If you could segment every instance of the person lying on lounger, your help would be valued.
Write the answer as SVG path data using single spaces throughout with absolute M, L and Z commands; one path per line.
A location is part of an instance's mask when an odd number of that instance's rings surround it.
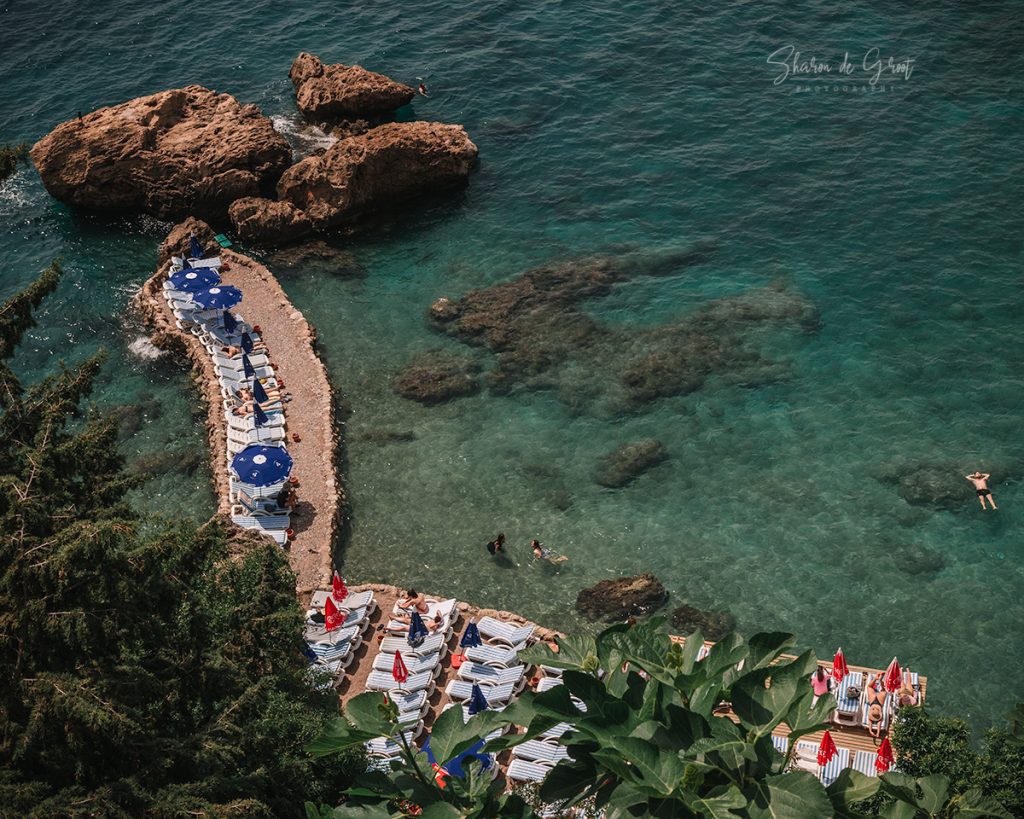
M 414 608 L 421 614 L 426 614 L 429 610 L 429 604 L 425 597 L 412 588 L 408 588 L 407 597 L 397 602 L 398 607 L 406 610 Z
M 879 672 L 872 677 L 865 690 L 865 705 L 869 726 L 869 733 L 877 738 L 881 735 L 885 704 L 888 696 L 883 683 L 883 672 Z
M 221 352 L 229 358 L 234 358 L 240 356 L 244 351 L 241 347 L 232 345 L 221 347 Z M 252 351 L 265 354 L 269 352 L 269 349 L 265 343 L 261 341 L 254 341 Z
M 436 611 L 432 617 L 421 617 L 422 621 L 429 632 L 434 633 L 444 625 L 444 619 L 441 611 Z M 411 623 L 411 614 L 401 614 L 393 616 L 393 620 L 403 623 L 407 625 Z
M 912 684 L 912 679 L 909 670 L 905 669 L 903 674 L 901 687 L 897 694 L 899 705 L 905 707 L 912 707 L 920 704 L 920 687 Z

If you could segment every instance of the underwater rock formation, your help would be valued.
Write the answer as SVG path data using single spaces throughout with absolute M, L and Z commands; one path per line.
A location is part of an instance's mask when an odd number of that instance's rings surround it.
M 640 575 L 602 581 L 579 592 L 575 604 L 578 611 L 591 618 L 609 621 L 623 620 L 628 617 L 647 615 L 665 603 L 668 598 L 668 592 L 659 580 L 651 573 L 645 573 Z
M 704 610 L 690 605 L 684 604 L 674 610 L 671 617 L 671 625 L 675 631 L 684 636 L 689 635 L 699 630 L 705 639 L 713 641 L 720 640 L 735 629 L 736 625 L 735 617 L 727 611 L 721 610 Z
M 652 467 L 666 460 L 669 456 L 663 444 L 655 439 L 646 439 L 636 442 L 622 444 L 601 458 L 594 476 L 596 483 L 609 488 L 620 488 L 627 485 Z
M 432 351 L 419 355 L 395 377 L 392 384 L 394 392 L 403 397 L 426 404 L 435 404 L 476 393 L 479 389 L 479 384 L 475 374 L 475 365 L 466 359 L 439 351 Z

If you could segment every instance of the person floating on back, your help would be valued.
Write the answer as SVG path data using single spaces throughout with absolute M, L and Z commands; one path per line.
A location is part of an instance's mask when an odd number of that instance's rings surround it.
M 421 83 L 418 87 L 418 92 L 421 96 L 426 97 L 428 96 L 427 90 L 425 84 Z
M 486 544 L 486 548 L 491 555 L 495 556 L 501 551 L 505 541 L 505 533 L 500 533 L 495 540 L 491 541 Z
M 988 473 L 983 473 L 977 471 L 972 475 L 967 475 L 964 477 L 974 485 L 980 503 L 983 510 L 986 508 L 985 499 L 987 498 L 993 510 L 998 509 L 991 492 L 988 487 L 987 482 L 991 475 Z
M 533 552 L 534 559 L 545 559 L 552 563 L 559 563 L 568 560 L 568 557 L 564 555 L 556 555 L 551 550 L 545 549 L 540 541 L 533 539 L 530 544 Z

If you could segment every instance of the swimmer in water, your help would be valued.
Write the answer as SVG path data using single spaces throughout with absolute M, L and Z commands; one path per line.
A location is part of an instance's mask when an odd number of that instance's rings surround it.
M 428 96 L 427 90 L 425 84 L 420 83 L 417 90 L 420 95 L 424 97 Z
M 988 487 L 987 482 L 991 475 L 987 473 L 982 473 L 977 470 L 974 474 L 965 476 L 974 486 L 980 503 L 983 510 L 986 510 L 985 500 L 987 498 L 993 510 L 997 509 L 994 499 L 991 492 Z
M 564 555 L 556 555 L 550 550 L 543 548 L 543 544 L 534 538 L 530 545 L 533 552 L 534 559 L 545 559 L 552 563 L 559 563 L 568 560 L 568 557 Z

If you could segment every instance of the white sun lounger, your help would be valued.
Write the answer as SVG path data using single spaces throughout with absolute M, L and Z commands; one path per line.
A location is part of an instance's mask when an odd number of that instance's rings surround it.
M 254 432 L 258 429 L 264 430 L 276 428 L 284 428 L 286 424 L 286 419 L 284 413 L 267 413 L 267 421 L 259 427 L 256 427 L 253 414 L 248 414 L 243 416 L 237 415 L 230 411 L 225 411 L 225 420 L 229 428 L 236 432 L 243 433 L 247 433 Z
M 468 660 L 489 665 L 506 667 L 515 664 L 518 658 L 518 649 L 500 646 L 483 645 L 465 649 L 463 653 Z
M 274 521 L 278 516 L 232 516 L 232 522 L 239 527 L 256 532 L 271 538 L 280 545 L 284 546 L 287 542 L 287 524 L 282 528 L 276 528 L 279 524 Z M 262 521 L 269 522 L 267 526 L 262 525 Z
M 867 751 L 860 750 L 854 754 L 852 765 L 853 769 L 869 777 L 877 777 L 878 773 L 876 765 L 877 754 Z
M 850 672 L 843 678 L 835 692 L 837 706 L 832 716 L 832 721 L 839 725 L 856 725 L 860 721 L 861 699 L 853 699 L 848 696 L 848 690 L 852 686 L 862 689 L 863 677 L 862 672 Z
M 507 777 L 511 780 L 519 782 L 542 782 L 550 771 L 552 767 L 531 762 L 518 758 L 513 758 L 510 764 L 507 773 Z
M 570 759 L 567 749 L 563 746 L 552 743 L 534 739 L 525 742 L 513 748 L 513 757 L 517 759 L 525 759 L 532 762 L 540 762 L 554 765 L 565 759 Z
M 453 623 L 456 618 L 455 608 L 457 604 L 457 600 L 453 598 L 432 605 L 425 617 L 433 617 L 435 613 L 440 612 L 442 625 L 434 633 L 448 634 L 451 632 Z M 388 620 L 385 631 L 395 635 L 400 635 L 408 632 L 409 624 L 396 620 Z
M 440 672 L 440 656 L 436 652 L 427 656 L 403 655 L 403 660 L 410 675 L 414 675 L 424 672 Z M 378 653 L 374 658 L 372 667 L 376 670 L 390 672 L 393 668 L 396 654 Z
M 427 693 L 424 689 L 416 692 L 407 693 L 391 692 L 390 697 L 391 701 L 398 707 L 400 713 L 423 713 L 428 708 L 427 697 Z
M 434 633 L 425 638 L 423 643 L 416 647 L 410 646 L 406 637 L 388 636 L 381 642 L 380 652 L 392 654 L 397 651 L 401 652 L 404 657 L 407 653 L 413 655 L 443 654 L 447 650 L 444 634 Z
M 335 603 L 338 607 L 351 609 L 365 607 L 370 615 L 377 610 L 378 606 L 374 599 L 374 594 L 372 590 L 357 592 L 351 592 L 346 595 L 342 603 Z M 321 590 L 313 593 L 310 603 L 312 608 L 323 608 L 331 594 L 330 592 Z
M 502 668 L 471 662 L 463 662 L 458 671 L 458 675 L 461 679 L 494 685 L 499 685 L 508 683 L 517 684 L 523 679 L 526 669 L 526 665 L 520 665 L 507 668 Z
M 788 752 L 789 744 L 789 738 L 785 736 L 772 735 L 771 740 L 774 747 L 780 754 L 784 755 Z
M 540 739 L 557 739 L 568 732 L 574 730 L 573 726 L 569 723 L 564 722 L 556 725 L 544 732 L 537 737 Z
M 329 633 L 324 630 L 322 626 L 313 626 L 307 625 L 304 637 L 307 643 L 335 644 L 354 641 L 357 635 L 361 635 L 361 630 L 360 625 L 353 625 L 345 628 L 339 629 Z
M 325 640 L 338 640 L 348 629 L 355 628 L 361 633 L 365 631 L 369 625 L 367 614 L 367 608 L 363 607 L 349 611 L 339 628 L 328 633 L 324 624 L 312 623 L 308 621 L 305 631 L 305 639 L 310 642 Z
M 534 626 L 530 625 L 518 627 L 491 617 L 484 616 L 477 624 L 481 636 L 488 640 L 502 643 L 512 646 L 516 646 L 528 640 L 534 634 Z
M 843 769 L 849 767 L 850 761 L 850 753 L 848 749 L 844 748 L 838 748 L 837 752 L 827 764 L 823 766 L 819 766 L 818 777 L 826 788 L 833 783 Z
M 506 704 L 515 693 L 515 686 L 510 683 L 496 686 L 481 685 L 481 689 L 490 707 L 494 707 Z M 457 701 L 468 700 L 472 693 L 472 683 L 465 680 L 456 679 L 450 681 L 445 690 L 451 699 Z
M 367 690 L 380 691 L 400 691 L 406 693 L 411 693 L 424 690 L 433 691 L 435 685 L 434 678 L 436 674 L 432 671 L 428 671 L 408 677 L 405 683 L 400 684 L 396 682 L 390 671 L 383 671 L 375 670 L 370 672 L 364 685 Z
M 368 755 L 375 757 L 397 757 L 402 753 L 403 749 L 401 743 L 396 739 L 388 737 L 379 737 L 365 743 Z M 411 744 L 422 732 L 422 725 L 418 725 L 416 729 L 405 731 L 404 734 L 407 741 Z
M 539 693 L 544 692 L 563 684 L 563 680 L 558 677 L 543 677 L 538 682 L 535 690 Z
M 354 648 L 358 648 L 358 642 L 355 646 L 351 640 L 347 640 L 336 643 L 314 643 L 309 645 L 311 651 L 317 655 L 317 659 L 322 662 L 327 663 L 346 658 L 350 659 Z M 357 637 L 361 642 L 361 634 Z
M 228 425 L 227 434 L 228 440 L 245 445 L 269 443 L 279 443 L 287 440 L 286 430 L 281 426 L 267 426 L 253 429 L 249 431 L 242 431 Z

